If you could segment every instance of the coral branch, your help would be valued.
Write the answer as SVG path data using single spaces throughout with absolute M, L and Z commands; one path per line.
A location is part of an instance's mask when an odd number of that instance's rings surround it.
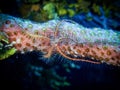
M 12 47 L 10 48 L 15 48 L 17 51 L 18 52 L 24 53 L 34 51 L 39 51 L 43 53 L 43 57 L 46 58 L 50 58 L 56 53 L 61 55 L 67 59 L 77 61 L 81 61 L 93 63 L 98 64 L 101 62 L 104 62 L 108 64 L 116 65 L 120 66 L 120 32 L 111 30 L 107 30 L 100 28 L 86 28 L 72 21 L 68 20 L 52 20 L 45 23 L 37 23 L 27 20 L 25 20 L 2 14 L 1 13 L 0 24 L 0 31 L 1 33 L 5 33 L 7 36 L 9 41 L 9 45 L 7 45 Z

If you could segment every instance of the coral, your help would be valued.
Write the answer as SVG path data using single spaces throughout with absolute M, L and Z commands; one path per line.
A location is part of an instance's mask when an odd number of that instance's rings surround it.
M 111 30 L 107 30 L 99 28 L 95 28 L 91 29 L 90 28 L 86 28 L 74 22 L 65 20 L 62 21 L 54 20 L 41 24 L 37 24 L 30 21 L 21 20 L 21 19 L 3 15 L 1 15 L 2 18 L 1 23 L 5 22 L 1 27 L 1 31 L 8 35 L 10 45 L 16 49 L 18 53 L 19 52 L 24 53 L 34 51 L 38 51 L 42 53 L 41 55 L 44 60 L 46 60 L 46 62 L 53 59 L 54 61 L 58 56 L 56 55 L 60 55 L 61 58 L 65 58 L 69 60 L 81 61 L 99 64 L 100 62 L 104 62 L 108 64 L 117 65 L 119 66 L 120 64 L 120 39 L 120 32 L 115 31 Z M 10 18 L 8 21 L 7 18 Z
M 100 8 L 100 6 L 95 4 L 95 2 L 92 7 L 93 11 L 99 15 L 101 15 Z
M 30 72 L 34 78 L 37 78 L 35 82 L 36 83 L 37 81 L 37 85 L 40 87 L 44 88 L 52 88 L 54 90 L 60 90 L 60 88 L 70 86 L 70 84 L 67 80 L 67 77 L 63 76 L 60 76 L 57 72 L 59 69 L 60 68 L 56 66 L 53 68 L 47 68 L 47 69 L 42 66 L 40 66 L 29 64 L 27 68 L 28 68 L 29 71 L 33 71 L 31 72 Z M 71 68 L 67 66 L 66 68 L 70 68 L 69 69 Z M 47 84 L 47 87 L 46 86 Z
M 12 49 L 9 45 L 9 41 L 6 34 L 2 32 L 0 32 L 0 60 L 6 59 L 7 58 L 14 54 L 15 54 L 16 50 L 14 47 Z
M 19 13 L 20 12 L 22 18 L 29 18 L 29 19 L 41 22 L 53 19 L 60 18 L 68 17 L 69 18 L 73 18 L 77 15 L 79 14 L 92 12 L 93 13 L 100 16 L 102 15 L 102 13 L 100 9 L 102 7 L 104 11 L 104 15 L 108 17 L 112 17 L 113 18 L 114 16 L 118 17 L 119 11 L 119 0 L 115 1 L 111 1 L 113 2 L 106 0 L 108 1 L 100 0 L 91 0 L 93 1 L 87 0 L 69 0 L 71 1 L 67 0 L 43 0 L 45 1 L 39 0 L 18 0 L 16 1 L 17 3 L 16 7 L 18 7 L 19 9 L 18 11 L 17 8 L 15 8 L 17 10 L 12 10 L 8 13 L 16 12 L 15 11 Z M 1 8 L 1 11 L 5 12 L 7 8 L 5 7 L 6 8 L 5 11 L 3 7 L 3 11 Z M 47 10 L 44 10 L 44 7 L 47 7 Z M 4 6 L 6 6 L 5 4 Z M 1 4 L 2 6 L 2 3 Z
M 58 11 L 58 15 L 61 16 L 66 15 L 67 14 L 67 10 L 63 8 L 60 8 Z
M 55 7 L 54 3 L 47 3 L 47 4 L 43 6 L 43 11 L 47 13 L 48 17 L 48 19 L 52 19 L 57 17 L 57 13 L 55 13 Z
M 68 11 L 69 17 L 73 17 L 75 15 L 75 11 L 71 9 L 68 9 Z
M 72 17 L 76 14 L 82 12 L 87 12 L 89 11 L 88 6 L 90 5 L 89 2 L 81 0 L 79 2 L 79 0 L 76 2 L 72 4 L 73 3 L 68 3 L 68 1 L 64 1 L 54 0 L 50 1 L 50 0 L 39 3 L 40 2 L 36 3 L 32 3 L 35 1 L 32 2 L 28 0 L 29 1 L 23 1 L 27 3 L 23 3 L 22 6 L 21 8 L 20 6 L 20 10 L 21 14 L 24 18 L 31 17 L 31 19 L 38 21 L 44 21 L 58 18 L 62 16 L 68 15 L 66 16 L 71 17 Z M 28 4 L 31 3 L 33 4 Z
M 85 0 L 77 0 L 77 4 L 79 4 L 77 6 L 78 12 L 88 12 L 89 10 L 88 6 L 90 5 L 90 2 L 89 2 Z
M 7 48 L 9 49 L 0 49 L 0 60 L 3 60 L 11 56 L 12 54 L 13 56 L 16 52 L 16 49 L 14 48 L 9 48 L 11 49 Z
M 8 40 L 7 36 L 4 32 L 0 32 L 0 42 L 2 45 L 1 41 L 5 43 L 9 43 Z
M 102 7 L 104 11 L 104 15 L 108 17 L 111 17 L 111 12 L 119 11 L 118 7 L 114 2 L 112 6 L 110 3 L 107 5 L 105 5 L 109 2 L 107 1 L 100 0 L 102 1 L 93 0 L 93 2 L 88 0 L 78 0 L 72 1 L 74 0 L 69 1 L 65 0 L 59 1 L 61 0 L 56 0 L 40 1 L 38 0 L 38 2 L 35 0 L 35 4 L 34 2 L 33 4 L 34 0 L 33 0 L 33 2 L 32 2 L 28 0 L 29 1 L 24 1 L 27 3 L 22 3 L 21 8 L 20 6 L 20 11 L 21 15 L 25 18 L 29 18 L 36 21 L 45 21 L 58 18 L 64 17 L 68 16 L 67 17 L 71 18 L 78 14 L 84 13 L 88 13 L 91 12 L 97 15 L 102 16 L 103 14 L 101 11 L 101 9 Z

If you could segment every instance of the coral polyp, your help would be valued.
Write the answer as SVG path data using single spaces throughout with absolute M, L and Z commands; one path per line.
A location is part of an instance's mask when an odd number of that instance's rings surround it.
M 111 30 L 107 30 L 100 28 L 86 28 L 72 21 L 68 20 L 53 20 L 43 23 L 38 23 L 27 20 L 25 20 L 2 14 L 0 16 L 0 32 L 4 32 L 7 36 L 10 44 L 5 46 L 11 46 L 11 47 L 16 49 L 18 51 L 16 52 L 24 53 L 34 51 L 38 51 L 43 53 L 43 57 L 46 58 L 52 58 L 52 56 L 57 54 L 69 60 L 77 61 L 81 61 L 99 64 L 99 63 L 104 62 L 108 64 L 110 64 L 120 66 L 120 32 Z

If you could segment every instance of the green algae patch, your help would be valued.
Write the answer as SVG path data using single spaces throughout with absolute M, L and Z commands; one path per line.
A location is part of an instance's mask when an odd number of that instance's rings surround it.
M 7 50 L 5 50 L 1 49 L 0 52 L 0 60 L 3 60 L 9 57 L 14 54 L 15 54 L 16 50 L 15 48 L 11 48 Z

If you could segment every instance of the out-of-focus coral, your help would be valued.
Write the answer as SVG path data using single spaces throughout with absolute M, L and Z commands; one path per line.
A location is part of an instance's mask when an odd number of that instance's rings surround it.
M 94 3 L 92 7 L 93 11 L 99 15 L 101 15 L 100 8 L 100 6 L 95 3 Z
M 75 17 L 75 16 L 80 14 L 85 13 L 85 14 L 91 12 L 95 14 L 95 15 L 99 15 L 99 16 L 103 15 L 101 12 L 100 8 L 103 8 L 104 12 L 104 14 L 106 17 L 119 17 L 120 8 L 119 1 L 120 0 L 114 0 L 116 1 L 112 0 L 113 1 L 105 0 L 16 0 L 16 1 L 18 5 L 17 5 L 19 9 L 20 15 L 21 13 L 22 18 L 27 18 L 37 21 L 43 21 L 41 22 L 45 21 L 58 18 L 65 18 L 63 17 L 71 18 Z M 6 11 L 6 9 L 4 10 L 1 9 L 2 12 Z M 13 11 L 14 13 L 14 10 Z
M 7 36 L 2 32 L 0 32 L 0 60 L 6 59 L 7 58 L 12 55 L 16 52 L 16 49 L 9 46 L 9 42 Z
M 0 41 L 6 42 L 4 43 L 9 43 L 8 40 L 7 35 L 5 33 L 1 32 L 0 33 Z M 0 42 L 0 43 L 1 43 L 2 42 Z
M 87 12 L 89 11 L 88 6 L 91 4 L 88 1 L 80 0 L 75 1 L 74 3 L 70 3 L 66 0 L 51 0 L 45 1 L 47 0 L 43 1 L 37 0 L 38 1 L 34 0 L 36 1 L 32 0 L 34 1 L 28 0 L 22 0 L 25 2 L 23 2 L 21 7 L 20 8 L 21 15 L 25 18 L 30 18 L 36 21 L 46 21 L 52 19 L 54 19 L 68 15 L 66 16 L 71 17 L 72 17 L 76 14 L 80 13 L 81 12 Z M 34 2 L 36 3 L 33 3 Z
M 48 19 L 52 19 L 57 17 L 57 13 L 55 11 L 55 4 L 53 3 L 47 3 L 47 4 L 43 6 L 43 11 L 45 14 L 45 11 L 48 16 Z
M 63 89 L 67 87 L 70 87 L 71 85 L 71 81 L 70 83 L 69 78 L 71 78 L 71 76 L 69 77 L 70 76 L 66 76 L 67 73 L 68 75 L 71 74 L 71 70 L 77 70 L 81 69 L 81 66 L 79 64 L 72 62 L 66 63 L 60 62 L 57 65 L 55 64 L 59 62 L 55 62 L 50 64 L 51 63 L 47 63 L 47 65 L 45 60 L 45 62 L 41 60 L 37 60 L 35 58 L 35 60 L 33 59 L 31 63 L 30 60 L 27 64 L 25 69 L 28 74 L 27 78 L 32 85 L 35 86 L 33 85 L 34 83 L 36 87 L 43 90 L 43 89 L 48 90 L 61 90 L 63 87 Z M 60 64 L 61 63 L 63 64 Z M 65 73 L 62 73 L 63 72 Z
M 94 13 L 100 16 L 101 15 L 101 11 L 100 8 L 102 7 L 104 11 L 105 16 L 107 16 L 107 17 L 111 15 L 111 11 L 119 11 L 117 7 L 118 7 L 117 5 L 113 3 L 113 5 L 108 2 L 110 1 L 106 1 L 100 0 L 99 1 L 95 0 L 89 1 L 91 0 L 69 0 L 71 1 L 67 0 L 43 0 L 45 1 L 37 0 L 23 0 L 23 2 L 20 8 L 21 15 L 26 18 L 29 18 L 36 21 L 46 21 L 52 19 L 54 19 L 66 16 L 69 17 L 73 17 L 77 14 L 83 13 L 87 13 L 92 11 Z M 106 4 L 109 3 L 108 5 Z
M 88 8 L 90 4 L 90 2 L 86 0 L 77 0 L 77 4 L 76 2 L 77 6 L 75 7 L 79 10 L 76 11 L 81 12 L 88 12 L 89 10 L 89 8 Z
M 58 72 L 60 68 L 60 67 L 60 66 L 54 66 L 49 68 L 45 68 L 45 67 L 41 65 L 42 66 L 38 65 L 40 66 L 34 65 L 33 66 L 33 62 L 32 64 L 28 64 L 27 71 L 29 72 L 30 70 L 30 76 L 31 74 L 33 78 L 37 78 L 34 80 L 36 84 L 37 84 L 40 89 L 44 89 L 42 88 L 46 89 L 44 88 L 49 89 L 47 88 L 54 90 L 60 90 L 60 88 L 62 88 L 72 85 L 67 81 L 67 77 L 62 75 L 62 77 Z M 65 72 L 70 73 L 70 68 L 73 68 L 71 64 L 70 66 L 70 62 L 69 64 L 67 63 L 68 64 L 64 64 L 61 66 L 61 68 L 64 68 L 65 70 Z M 69 72 L 68 71 L 69 68 Z
M 0 49 L 0 60 L 2 60 L 7 58 L 14 54 L 15 54 L 16 50 L 15 48 L 9 48 L 11 49 L 7 48 L 9 49 Z

